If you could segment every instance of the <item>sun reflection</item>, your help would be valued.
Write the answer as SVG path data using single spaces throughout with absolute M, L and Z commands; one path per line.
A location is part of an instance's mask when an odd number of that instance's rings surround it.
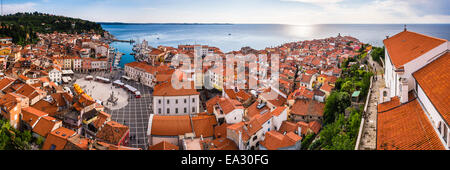
M 302 39 L 310 37 L 313 35 L 314 27 L 314 25 L 288 25 L 286 29 L 287 34 L 296 38 Z

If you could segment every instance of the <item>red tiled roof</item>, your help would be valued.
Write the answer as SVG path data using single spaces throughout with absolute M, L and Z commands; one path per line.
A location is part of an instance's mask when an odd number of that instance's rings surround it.
M 192 128 L 189 119 L 189 115 L 177 116 L 162 116 L 154 115 L 153 117 L 151 131 L 151 135 L 166 136 L 174 136 L 183 135 L 187 133 L 192 133 Z
M 65 144 L 64 150 L 88 150 L 89 148 L 89 139 L 82 137 L 78 134 L 68 138 L 67 141 L 66 146 Z
M 403 31 L 383 41 L 386 47 L 387 52 L 388 52 L 393 65 L 397 68 L 405 64 L 426 53 L 436 47 L 446 42 L 447 40 L 437 38 L 417 33 L 408 31 Z
M 53 144 L 55 146 L 54 150 L 63 150 L 67 142 L 67 139 L 75 134 L 75 131 L 62 127 L 59 128 L 51 132 L 46 139 L 43 145 L 42 149 L 45 150 L 50 150 Z
M 49 116 L 44 116 L 46 117 L 42 117 L 32 130 L 36 133 L 40 135 L 41 136 L 46 137 L 48 133 L 49 133 L 53 130 L 57 128 L 62 126 L 62 122 L 54 118 Z
M 278 107 L 270 113 L 274 116 L 278 116 L 284 111 L 288 108 L 286 107 Z
M 207 112 L 208 113 L 213 113 L 214 105 L 217 104 L 218 100 L 219 102 L 220 96 L 218 95 L 212 98 L 206 102 Z
M 194 130 L 197 137 L 203 136 L 204 137 L 209 137 L 214 135 L 214 130 L 213 125 L 217 124 L 215 116 L 204 115 L 200 116 L 196 116 L 192 117 L 192 121 L 194 128 L 192 128 L 190 119 L 189 115 L 175 116 L 161 116 L 155 115 L 152 120 L 151 135 L 166 136 L 174 136 L 183 135 L 187 133 L 192 133 Z
M 211 141 L 211 142 L 213 145 L 208 149 L 213 150 L 238 150 L 238 148 L 235 142 L 227 138 L 223 137 L 219 138 L 217 138 Z
M 391 101 L 378 106 L 378 110 L 384 110 L 385 112 L 378 113 L 377 128 L 377 149 L 380 150 L 443 150 L 445 149 L 438 136 L 434 130 L 430 121 L 423 111 L 417 99 L 415 99 L 408 103 L 402 105 L 398 107 L 394 107 L 390 111 L 387 107 L 400 104 L 397 100 Z
M 317 121 L 313 121 L 309 123 L 309 129 L 310 129 L 316 134 L 318 134 L 321 128 L 321 124 Z
M 225 123 L 222 124 L 218 126 L 214 127 L 214 136 L 217 138 L 222 137 L 226 138 L 227 134 L 227 128 L 229 125 Z
M 289 100 L 294 100 L 299 97 L 302 98 L 314 99 L 313 98 L 314 96 L 314 92 L 309 90 L 305 87 L 304 86 L 300 86 L 299 89 L 295 90 L 293 93 L 289 94 L 288 99 Z
M 244 109 L 244 108 L 240 102 L 236 100 L 234 100 L 227 98 L 219 98 L 218 102 L 217 103 L 220 107 L 225 115 L 231 112 L 236 109 Z
M 0 90 L 3 90 L 12 84 L 15 80 L 11 78 L 7 77 L 6 77 L 0 80 Z
M 93 123 L 94 127 L 98 129 L 99 128 L 106 122 L 110 121 L 111 119 L 111 115 L 110 115 L 105 112 L 102 111 L 98 113 L 97 118 Z
M 112 144 L 116 145 L 120 143 L 123 138 L 129 133 L 129 127 L 127 126 L 125 126 L 114 121 L 109 121 L 97 132 L 96 137 L 109 143 Z
M 159 143 L 149 147 L 149 150 L 179 150 L 179 147 L 175 145 L 165 141 L 163 141 Z
M 412 74 L 416 80 L 425 93 L 439 113 L 440 113 L 447 123 L 450 123 L 450 83 L 447 81 L 450 80 L 450 71 L 448 70 L 450 65 L 450 52 L 448 52 L 431 63 Z
M 134 68 L 138 68 L 145 71 L 146 72 L 153 74 L 157 71 L 157 68 L 153 66 L 149 65 L 144 62 L 130 62 L 132 63 L 128 63 L 124 65 L 126 66 Z
M 282 134 L 276 131 L 270 131 L 266 133 L 264 141 L 260 142 L 262 143 L 260 144 L 269 150 L 276 150 L 280 148 L 287 147 L 295 145 L 295 143 L 301 140 L 302 138 L 292 132 L 290 132 L 285 135 Z
M 176 89 L 172 86 L 171 82 L 165 82 L 167 83 L 163 83 L 155 85 L 154 90 L 153 96 L 182 96 L 195 95 L 199 95 L 200 93 L 195 89 L 194 88 L 193 84 L 191 84 L 191 89 L 186 89 L 182 87 L 181 89 Z
M 291 114 L 293 114 L 303 116 L 308 116 L 312 115 L 317 116 L 323 116 L 323 113 L 325 105 L 322 103 L 318 102 L 314 100 L 296 100 L 294 104 L 291 109 Z
M 42 117 L 48 114 L 41 111 L 31 107 L 25 107 L 27 108 L 22 108 L 22 120 L 27 123 L 31 126 L 37 121 L 39 117 Z
M 267 105 L 263 107 L 260 109 L 257 108 L 257 107 L 259 104 L 259 102 L 255 102 L 247 108 L 247 115 L 250 119 L 251 118 L 262 113 L 266 112 L 270 112 L 270 110 L 267 106 Z
M 196 137 L 201 137 L 199 136 L 206 137 L 210 137 L 214 136 L 214 125 L 218 124 L 217 123 L 215 116 L 205 115 L 203 116 L 196 116 L 192 117 L 192 121 L 194 128 L 193 128 L 195 132 Z

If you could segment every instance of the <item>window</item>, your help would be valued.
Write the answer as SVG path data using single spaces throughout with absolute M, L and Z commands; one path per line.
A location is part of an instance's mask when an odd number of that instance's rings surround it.
M 195 103 L 195 98 L 192 98 L 192 102 Z
M 187 113 L 187 108 L 185 106 L 184 111 L 184 113 Z
M 448 129 L 445 124 L 444 126 L 444 131 L 443 138 L 446 143 L 447 143 Z
M 161 104 L 161 100 L 158 100 L 158 104 Z
M 195 113 L 195 107 L 192 107 L 192 112 Z
M 270 131 L 270 128 L 268 128 L 268 131 Z
M 50 148 L 50 150 L 55 150 L 56 148 L 56 147 L 53 143 Z
M 176 98 L 175 103 L 178 104 L 178 99 L 177 100 Z
M 175 108 L 175 113 L 178 114 L 178 108 Z
M 252 140 L 254 141 L 257 140 L 257 136 L 255 135 Z
M 167 100 L 167 104 L 170 104 L 170 100 Z
M 161 108 L 159 108 L 158 111 L 159 114 L 161 114 Z
M 187 103 L 187 101 L 188 100 L 184 99 L 184 103 Z
M 171 113 L 170 112 L 170 108 L 167 108 L 167 114 Z

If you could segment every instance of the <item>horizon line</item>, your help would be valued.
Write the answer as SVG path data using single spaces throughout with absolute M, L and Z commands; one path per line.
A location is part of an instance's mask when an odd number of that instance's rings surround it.
M 307 24 L 294 24 L 274 23 L 223 23 L 217 22 L 219 23 L 195 22 L 166 22 L 168 23 L 162 22 L 107 22 L 99 21 L 101 22 L 96 22 L 94 23 L 103 24 L 113 24 L 134 25 L 291 25 L 295 26 L 314 25 L 406 25 L 430 25 L 434 24 L 439 25 L 445 25 L 450 24 L 450 23 L 327 23 Z

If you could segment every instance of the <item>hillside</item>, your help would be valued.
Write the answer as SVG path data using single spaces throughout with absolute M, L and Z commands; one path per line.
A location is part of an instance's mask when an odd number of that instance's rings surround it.
M 57 16 L 49 14 L 35 12 L 33 13 L 19 13 L 2 16 L 0 16 L 0 36 L 5 36 L 13 38 L 13 42 L 19 44 L 23 45 L 37 42 L 37 37 L 34 33 L 51 33 L 55 31 L 57 32 L 76 33 L 80 33 L 92 31 L 99 34 L 103 35 L 104 31 L 100 24 L 80 19 L 72 18 L 61 16 Z

